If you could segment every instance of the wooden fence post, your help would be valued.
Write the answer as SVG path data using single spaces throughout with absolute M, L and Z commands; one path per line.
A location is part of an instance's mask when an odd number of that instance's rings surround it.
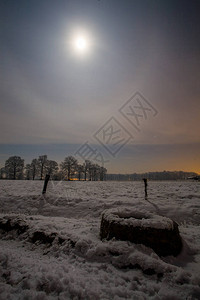
M 49 179 L 50 179 L 50 175 L 46 175 L 43 188 L 42 194 L 45 194 L 46 192 L 47 187 Z
M 145 197 L 147 197 L 147 179 L 145 178 L 143 178 L 145 189 Z

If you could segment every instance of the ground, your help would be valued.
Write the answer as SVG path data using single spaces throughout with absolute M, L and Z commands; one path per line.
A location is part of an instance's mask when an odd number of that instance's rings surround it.
M 127 299 L 200 299 L 200 182 L 179 181 L 173 182 L 149 182 L 148 189 L 148 198 L 145 198 L 143 182 L 50 182 L 45 196 L 41 195 L 43 181 L 14 181 L 0 180 L 0 299 Z M 150 248 L 124 241 L 101 241 L 99 237 L 101 214 L 106 208 L 121 208 L 124 207 L 131 207 L 169 217 L 178 223 L 183 243 L 182 252 L 176 257 L 160 257 Z

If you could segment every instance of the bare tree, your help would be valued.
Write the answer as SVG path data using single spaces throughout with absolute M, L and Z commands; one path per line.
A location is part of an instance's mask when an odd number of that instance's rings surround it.
M 93 164 L 93 178 L 91 178 L 95 181 L 97 181 L 100 175 L 100 166 L 97 164 Z
M 30 165 L 30 169 L 32 178 L 33 181 L 38 174 L 38 168 L 39 170 L 38 166 L 39 168 L 38 161 L 37 159 L 33 159 Z
M 40 171 L 40 180 L 42 180 L 44 178 L 46 165 L 47 165 L 47 155 L 41 155 L 43 156 L 39 156 L 38 161 L 38 167 Z
M 30 164 L 26 164 L 25 169 L 25 178 L 26 180 L 30 180 L 31 176 L 31 165 Z
M 58 165 L 56 161 L 51 160 L 47 160 L 45 169 L 46 173 L 47 174 L 52 176 L 56 175 L 56 174 L 58 170 Z
M 9 179 L 22 179 L 23 177 L 24 161 L 21 157 L 17 156 L 13 156 L 7 159 L 5 163 L 5 169 L 8 174 Z
M 89 176 L 89 180 L 92 181 L 97 181 L 99 177 L 100 170 L 100 166 L 97 164 L 93 164 L 95 163 L 90 162 L 89 166 L 89 170 L 88 172 Z
M 96 165 L 91 162 L 89 164 L 88 173 L 89 177 L 89 181 L 93 181 L 94 180 L 94 176 L 96 173 Z
M 66 175 L 67 176 L 67 180 L 69 181 L 75 172 L 76 171 L 78 162 L 77 161 L 73 156 L 69 156 L 64 159 L 64 163 L 63 161 L 60 166 L 61 166 L 61 170 L 63 173 L 65 178 Z
M 78 180 L 80 181 L 81 180 L 81 176 L 84 171 L 84 166 L 80 164 L 78 164 L 77 167 Z
M 85 162 L 83 164 L 84 180 L 86 181 L 87 179 L 87 175 L 88 175 L 91 164 L 91 161 L 89 160 L 85 160 Z
M 4 168 L 6 167 L 2 167 L 0 170 L 0 179 L 4 179 L 8 178 L 8 174 L 6 169 Z
M 103 167 L 100 167 L 99 174 L 100 172 L 100 181 L 104 181 L 106 178 L 107 169 Z
M 83 167 L 84 179 L 86 180 L 88 179 L 90 181 L 104 180 L 106 175 L 107 169 L 103 167 L 101 167 L 97 164 L 95 164 L 89 160 L 85 160 L 84 165 L 83 163 Z

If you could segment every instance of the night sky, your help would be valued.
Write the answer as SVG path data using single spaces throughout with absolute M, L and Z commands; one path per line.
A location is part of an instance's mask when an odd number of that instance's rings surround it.
M 105 158 L 108 172 L 123 173 L 170 170 L 194 171 L 200 174 L 200 5 L 200 1 L 128 0 L 76 0 L 69 1 L 59 0 L 0 0 L 0 124 L 1 128 L 0 141 L 0 162 L 2 167 L 7 158 L 12 155 L 20 155 L 28 163 L 38 155 L 47 154 L 49 158 L 60 162 L 68 155 L 74 155 L 87 141 L 89 146 Z M 139 116 L 139 131 L 119 110 L 138 91 L 147 107 L 146 115 Z M 101 144 L 96 137 L 105 129 L 106 122 L 112 118 L 124 129 L 122 141 L 116 145 L 116 153 L 108 151 L 109 145 L 104 139 Z M 80 32 L 87 36 L 89 43 L 87 53 L 79 54 L 73 47 L 73 38 Z M 126 136 L 133 136 L 130 140 Z

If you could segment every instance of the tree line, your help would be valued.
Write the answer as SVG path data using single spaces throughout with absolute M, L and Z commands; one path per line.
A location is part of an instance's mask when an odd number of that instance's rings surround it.
M 12 156 L 8 158 L 5 162 L 5 166 L 0 169 L 0 179 L 5 179 L 20 180 L 24 179 L 29 180 L 33 180 L 37 179 L 43 180 L 47 174 L 50 175 L 52 180 L 85 180 L 96 181 L 98 180 L 103 181 L 106 177 L 107 169 L 103 167 L 96 164 L 89 160 L 85 160 L 83 164 L 80 164 L 75 157 L 71 156 L 67 156 L 64 160 L 60 165 L 54 160 L 49 160 L 46 155 L 42 155 L 37 158 L 33 159 L 30 164 L 25 165 L 24 160 L 19 156 Z
M 151 172 L 143 173 L 137 174 L 139 173 L 127 174 L 107 174 L 107 180 L 122 181 L 140 181 L 144 178 L 146 178 L 149 180 L 184 180 L 190 177 L 197 176 L 198 176 L 198 174 L 194 172 L 174 171 L 163 171 L 159 172 Z

